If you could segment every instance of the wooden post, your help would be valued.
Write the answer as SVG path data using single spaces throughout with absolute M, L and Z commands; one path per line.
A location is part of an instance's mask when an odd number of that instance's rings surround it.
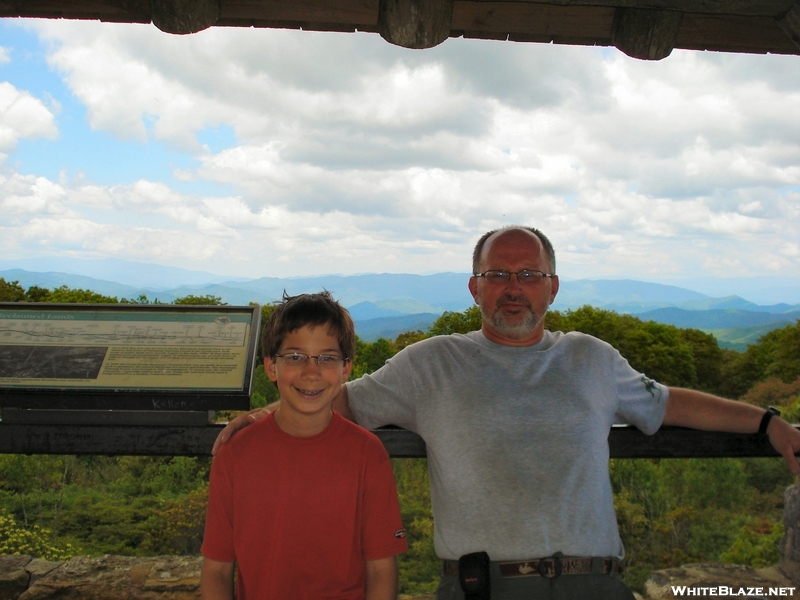
M 616 8 L 612 30 L 612 43 L 620 50 L 631 57 L 646 60 L 659 60 L 669 56 L 676 43 L 683 16 L 683 12 L 675 11 L 623 8 Z
M 153 24 L 162 31 L 174 34 L 189 34 L 201 31 L 217 23 L 220 16 L 220 0 L 150 0 L 152 19 Z
M 786 14 L 777 19 L 778 24 L 798 48 L 800 48 L 800 1 L 796 1 Z
M 451 28 L 454 0 L 379 0 L 378 19 L 378 29 L 382 37 L 390 43 L 410 49 L 422 49 L 434 47 L 449 37 Z

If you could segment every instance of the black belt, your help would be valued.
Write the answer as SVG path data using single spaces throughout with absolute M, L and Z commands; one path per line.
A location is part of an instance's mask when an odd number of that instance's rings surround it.
M 499 568 L 500 576 L 505 578 L 522 577 L 536 577 L 555 578 L 562 575 L 599 574 L 617 573 L 622 570 L 620 560 L 615 558 L 601 557 L 567 557 L 555 556 L 547 558 L 522 561 L 492 561 Z M 449 576 L 458 576 L 458 560 L 443 560 L 442 575 Z

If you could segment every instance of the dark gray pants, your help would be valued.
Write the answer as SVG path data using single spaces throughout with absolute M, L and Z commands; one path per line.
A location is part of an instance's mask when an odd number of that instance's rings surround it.
M 608 574 L 565 575 L 553 579 L 534 577 L 503 578 L 495 575 L 496 569 L 493 569 L 492 585 L 492 600 L 634 600 L 634 596 L 616 573 Z M 457 576 L 442 576 L 436 594 L 436 600 L 464 600 L 464 595 L 459 584 Z

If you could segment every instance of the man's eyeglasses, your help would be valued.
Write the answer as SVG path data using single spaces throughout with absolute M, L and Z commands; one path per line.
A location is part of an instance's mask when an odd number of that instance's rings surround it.
M 347 359 L 338 355 L 330 354 L 323 354 L 316 356 L 311 356 L 303 353 L 293 352 L 280 355 L 275 355 L 276 358 L 281 358 L 285 366 L 292 367 L 301 367 L 306 365 L 310 359 L 315 359 L 316 364 L 322 369 L 332 369 L 341 368 Z
M 474 274 L 475 277 L 482 277 L 487 283 L 494 284 L 506 284 L 510 281 L 511 275 L 516 275 L 518 281 L 520 285 L 530 285 L 540 283 L 546 278 L 552 278 L 557 275 L 544 273 L 538 270 L 529 270 L 528 269 L 515 272 L 510 272 L 502 270 L 489 270 L 479 274 Z

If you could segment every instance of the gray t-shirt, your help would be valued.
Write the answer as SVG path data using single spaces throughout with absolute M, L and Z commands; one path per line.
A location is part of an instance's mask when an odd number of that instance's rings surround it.
M 480 332 L 434 337 L 405 348 L 375 373 L 348 384 L 349 402 L 358 423 L 371 429 L 392 423 L 418 433 L 426 441 L 435 527 L 435 548 L 439 558 L 455 559 L 468 552 L 487 551 L 493 561 L 546 557 L 560 551 L 569 556 L 624 556 L 617 526 L 608 469 L 608 434 L 613 423 L 632 423 L 649 435 L 655 432 L 663 421 L 669 390 L 632 369 L 624 358 L 610 345 L 584 333 L 546 332 L 542 342 L 530 347 L 507 347 L 490 341 Z

